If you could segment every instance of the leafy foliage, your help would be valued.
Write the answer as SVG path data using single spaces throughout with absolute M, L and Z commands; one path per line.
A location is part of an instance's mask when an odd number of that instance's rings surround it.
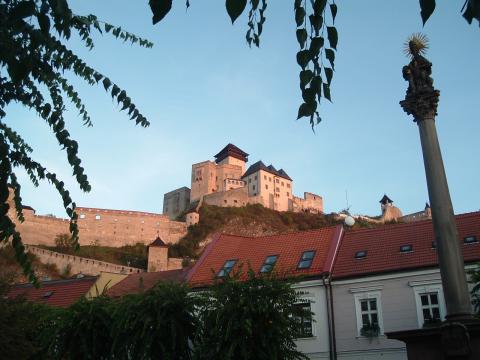
M 189 289 L 183 285 L 164 283 L 159 283 L 153 288 L 142 294 L 124 297 L 117 306 L 114 315 L 113 334 L 114 338 L 113 349 L 113 359 L 177 359 L 182 360 L 191 359 L 191 350 L 190 343 L 193 339 L 197 325 L 197 320 L 194 314 L 199 301 L 188 294 Z
M 54 240 L 56 248 L 57 248 L 64 251 L 66 250 L 73 249 L 75 245 L 75 244 L 72 238 L 69 234 L 58 234 L 55 238 Z
M 95 15 L 82 16 L 73 14 L 66 0 L 8 0 L 0 2 L 0 120 L 0 242 L 5 242 L 11 239 L 17 259 L 33 283 L 36 279 L 22 243 L 20 235 L 8 214 L 9 185 L 13 186 L 13 199 L 18 220 L 23 221 L 21 201 L 21 187 L 17 180 L 15 168 L 20 167 L 24 168 L 34 185 L 38 186 L 40 180 L 47 180 L 56 188 L 62 198 L 64 207 L 70 219 L 70 230 L 74 244 L 78 242 L 78 232 L 76 206 L 64 184 L 56 175 L 31 158 L 32 150 L 18 134 L 3 121 L 6 116 L 6 107 L 11 103 L 19 103 L 36 112 L 50 127 L 62 149 L 66 151 L 68 161 L 81 189 L 88 192 L 91 187 L 78 156 L 78 143 L 72 139 L 64 121 L 65 102 L 69 101 L 75 106 L 85 126 L 91 126 L 92 122 L 84 104 L 73 86 L 69 84 L 65 76 L 65 72 L 71 72 L 91 85 L 101 84 L 121 106 L 121 110 L 127 111 L 130 119 L 145 127 L 149 125 L 147 119 L 141 114 L 125 91 L 107 77 L 89 66 L 62 42 L 70 39 L 73 33 L 77 33 L 87 48 L 92 49 L 94 45 L 91 32 L 110 33 L 116 38 L 150 48 L 153 44 L 118 27 L 99 21 Z
M 237 281 L 242 274 L 238 273 L 232 277 L 219 281 L 208 291 L 203 294 L 204 306 L 200 309 L 199 314 L 201 325 L 195 345 L 195 359 L 227 360 L 232 359 L 265 359 L 309 359 L 296 349 L 294 334 L 298 333 L 299 324 L 294 315 L 298 315 L 298 296 L 289 281 L 277 279 L 274 275 L 258 278 L 250 268 L 245 281 Z

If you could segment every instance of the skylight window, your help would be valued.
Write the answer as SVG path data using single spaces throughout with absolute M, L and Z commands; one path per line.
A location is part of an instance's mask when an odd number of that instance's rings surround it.
M 307 269 L 311 267 L 312 262 L 315 255 L 315 251 L 311 250 L 309 251 L 305 251 L 302 255 L 297 267 L 299 269 Z
M 230 273 L 237 261 L 238 260 L 235 259 L 231 260 L 227 260 L 217 275 L 219 277 L 226 277 Z
M 464 243 L 467 244 L 473 243 L 477 243 L 478 241 L 476 237 L 477 236 L 467 236 L 465 237 L 464 238 Z
M 271 271 L 276 263 L 278 256 L 279 255 L 269 255 L 271 256 L 267 256 L 260 270 L 261 273 L 267 273 Z
M 365 250 L 360 250 L 362 251 L 357 251 L 355 254 L 355 258 L 357 259 L 361 259 L 366 258 L 367 255 L 367 251 Z
M 412 252 L 413 250 L 413 246 L 410 244 L 406 245 L 404 245 L 400 246 L 400 252 L 403 253 Z

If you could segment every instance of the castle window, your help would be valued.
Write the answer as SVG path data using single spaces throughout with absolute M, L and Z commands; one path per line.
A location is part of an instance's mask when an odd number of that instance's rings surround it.
M 278 183 L 279 183 L 279 179 L 275 179 L 275 182 Z
M 280 192 L 280 190 L 277 186 L 275 189 L 276 192 Z
M 264 180 L 267 180 L 267 176 L 265 174 L 264 176 Z
M 269 179 L 270 183 L 272 180 L 272 178 L 270 176 Z
M 86 217 L 85 214 L 80 214 L 80 219 L 84 219 Z
M 290 195 L 288 191 L 286 194 L 288 197 Z
M 281 185 L 282 186 L 284 186 L 284 182 L 282 180 Z
M 249 178 L 248 181 L 248 183 L 251 183 L 251 178 Z
M 234 200 L 235 205 L 237 202 L 237 200 Z
M 100 220 L 101 218 L 101 216 L 100 215 L 96 215 L 95 218 L 96 220 Z
M 255 174 L 254 179 L 257 180 L 257 175 L 256 176 Z
M 265 185 L 265 189 L 269 190 L 268 189 L 268 185 Z
M 224 201 L 225 205 L 227 202 L 226 198 Z
M 254 191 L 256 187 L 255 186 L 254 184 L 252 187 L 252 188 Z
M 287 183 L 287 188 L 290 188 L 290 183 Z M 315 198 L 314 197 L 314 199 L 315 199 Z
M 217 277 L 225 277 L 230 274 L 230 273 L 237 261 L 237 259 L 233 259 L 231 260 L 227 260 L 224 264 L 222 268 L 217 275 Z

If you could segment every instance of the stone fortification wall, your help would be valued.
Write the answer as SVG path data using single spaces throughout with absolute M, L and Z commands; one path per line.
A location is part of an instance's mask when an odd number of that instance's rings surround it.
M 78 223 L 80 234 L 80 244 L 85 245 L 96 243 L 107 246 L 118 247 L 125 245 L 139 243 L 149 244 L 159 235 L 165 243 L 175 243 L 187 233 L 186 223 L 182 222 L 173 221 L 164 215 L 144 212 L 112 210 L 89 208 L 76 208 L 79 215 Z
M 265 205 L 261 196 L 248 196 L 248 187 L 243 187 L 223 192 L 219 192 L 213 193 L 203 196 L 203 203 L 210 205 L 213 205 L 227 207 L 238 207 L 245 206 L 248 204 L 254 204 L 259 203 L 265 206 Z
M 293 212 L 298 212 L 323 213 L 323 198 L 316 194 L 305 192 L 303 199 L 295 196 L 293 198 Z
M 187 233 L 187 225 L 183 222 L 172 221 L 165 215 L 144 212 L 112 210 L 78 207 L 77 211 L 79 215 L 78 223 L 79 229 L 79 240 L 81 245 L 89 245 L 94 244 L 106 246 L 117 247 L 139 243 L 149 244 L 159 235 L 165 243 L 175 243 Z M 13 203 L 10 203 L 9 217 L 15 222 L 25 244 L 53 246 L 55 237 L 59 234 L 69 233 L 69 220 L 47 216 L 35 215 L 35 211 L 30 208 L 23 209 L 25 221 L 21 224 L 16 218 Z
M 69 267 L 72 274 L 82 273 L 88 275 L 99 275 L 101 271 L 114 273 L 125 274 L 144 272 L 144 270 L 132 267 L 124 266 L 92 259 L 85 258 L 56 252 L 29 245 L 25 245 L 28 252 L 29 252 L 37 256 L 42 263 L 46 264 L 50 263 L 55 264 L 59 271 L 62 272 Z

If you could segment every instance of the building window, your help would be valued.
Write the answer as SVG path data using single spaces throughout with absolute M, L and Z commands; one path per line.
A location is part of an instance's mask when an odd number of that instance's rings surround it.
M 291 184 L 290 186 L 290 183 L 287 183 L 286 187 L 287 185 L 287 188 L 290 188 Z
M 249 178 L 248 181 L 248 183 L 251 183 L 251 178 Z
M 235 205 L 237 202 L 237 200 L 234 200 Z
M 269 190 L 268 189 L 268 185 L 265 185 L 265 189 Z
M 276 263 L 278 256 L 279 255 L 269 255 L 271 256 L 267 256 L 260 270 L 261 273 L 266 273 L 271 272 L 271 271 Z
M 267 180 L 267 176 L 265 174 L 264 176 L 264 180 Z
M 421 328 L 426 326 L 438 324 L 439 322 L 444 320 L 446 311 L 443 295 L 443 291 L 440 280 L 430 280 L 427 282 L 423 281 L 412 281 L 408 284 L 413 287 L 417 312 L 418 326 Z
M 226 198 L 224 201 L 225 205 L 227 202 Z
M 224 264 L 221 270 L 218 272 L 217 277 L 224 277 L 230 274 L 230 273 L 237 261 L 237 259 L 230 259 L 232 260 L 227 260 Z
M 252 188 L 254 191 L 256 189 L 255 185 L 253 185 Z
M 96 215 L 95 218 L 96 220 L 100 220 L 101 218 L 101 216 L 100 215 Z
M 80 219 L 85 219 L 86 215 L 84 214 L 80 214 Z
M 284 186 L 284 182 L 282 180 L 281 185 L 282 186 Z
M 410 244 L 406 245 L 402 245 L 400 248 L 400 252 L 403 253 L 413 252 L 413 246 Z
M 312 316 L 311 305 L 310 301 L 305 301 L 294 305 L 294 316 L 296 321 L 298 322 L 299 326 L 297 330 L 299 332 L 294 336 L 297 338 L 306 338 L 313 337 L 313 326 Z
M 477 243 L 478 241 L 476 237 L 477 236 L 467 236 L 465 237 L 464 238 L 464 243 L 467 244 L 473 243 Z
M 315 251 L 314 250 L 304 251 L 303 253 L 298 264 L 297 268 L 300 269 L 307 269 L 311 267 L 312 262 L 315 255 Z
M 275 179 L 275 182 L 278 183 L 279 183 L 279 179 Z
M 367 251 L 365 250 L 360 250 L 362 251 L 357 251 L 355 254 L 355 258 L 358 259 L 362 259 L 366 258 L 367 254 Z
M 257 180 L 257 175 L 256 176 L 255 174 L 254 179 Z
M 365 336 L 369 337 L 383 334 L 383 324 L 381 306 L 381 299 L 379 291 L 375 291 L 371 292 L 363 292 L 354 294 L 357 323 L 357 336 Z
M 280 192 L 280 190 L 277 186 L 275 189 L 276 192 Z
M 290 196 L 289 192 L 286 192 L 287 197 Z
M 270 176 L 269 179 L 270 183 L 272 180 L 272 178 Z

